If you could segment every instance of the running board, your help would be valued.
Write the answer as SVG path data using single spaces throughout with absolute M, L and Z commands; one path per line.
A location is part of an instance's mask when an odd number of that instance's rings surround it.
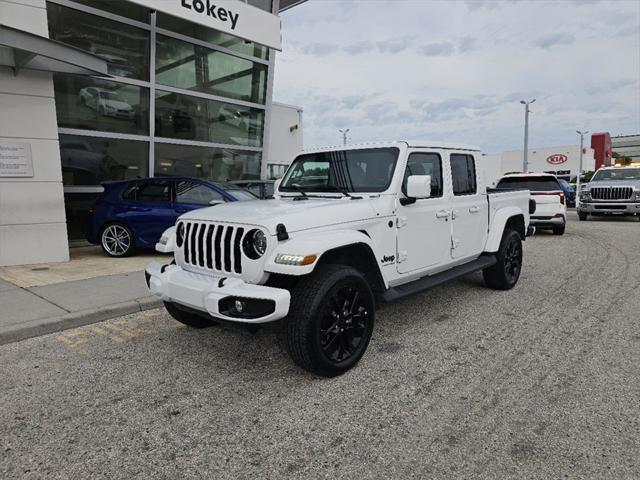
M 494 254 L 483 254 L 478 259 L 452 268 L 434 275 L 423 277 L 409 283 L 390 288 L 381 295 L 384 302 L 394 302 L 413 294 L 428 290 L 439 285 L 474 272 L 493 266 L 497 261 Z

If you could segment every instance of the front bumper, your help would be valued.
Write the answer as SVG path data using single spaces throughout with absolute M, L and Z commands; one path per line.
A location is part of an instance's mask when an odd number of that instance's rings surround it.
M 253 324 L 264 323 L 284 318 L 288 313 L 290 302 L 290 292 L 282 289 L 260 285 L 249 284 L 238 278 L 209 276 L 186 271 L 176 265 L 164 265 L 155 261 L 148 264 L 144 269 L 148 287 L 152 294 L 164 301 L 175 303 L 207 313 L 213 317 L 224 320 Z M 254 301 L 269 306 L 264 315 L 248 318 L 238 313 L 231 313 L 227 305 L 237 299 L 250 303 Z
M 577 211 L 588 213 L 598 213 L 621 214 L 640 214 L 640 202 L 632 203 L 610 202 L 589 202 L 581 201 Z

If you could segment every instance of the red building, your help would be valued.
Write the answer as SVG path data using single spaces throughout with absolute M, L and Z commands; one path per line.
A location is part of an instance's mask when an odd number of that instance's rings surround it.
M 604 165 L 611 165 L 612 151 L 612 146 L 610 134 L 606 131 L 601 133 L 594 133 L 591 137 L 591 147 L 594 151 L 595 167 L 596 170 Z

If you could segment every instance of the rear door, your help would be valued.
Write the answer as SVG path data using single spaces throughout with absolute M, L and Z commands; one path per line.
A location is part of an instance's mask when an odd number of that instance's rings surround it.
M 439 153 L 431 152 L 413 152 L 409 154 L 402 187 L 403 195 L 406 195 L 407 178 L 411 175 L 431 175 L 431 197 L 426 199 L 418 199 L 413 203 L 405 205 L 400 204 L 398 208 L 397 251 L 397 269 L 399 273 L 408 273 L 436 269 L 449 260 L 448 256 L 451 235 L 450 216 L 450 199 L 445 192 L 443 177 L 443 161 Z
M 127 222 L 133 229 L 136 235 L 136 242 L 141 246 L 149 247 L 155 245 L 165 230 L 174 224 L 175 220 L 170 194 L 171 181 L 167 179 L 152 179 L 139 182 L 135 191 L 130 193 L 132 200 L 127 200 Z
M 478 175 L 473 154 L 451 153 L 450 157 L 451 175 L 453 195 L 452 202 L 452 225 L 451 258 L 458 259 L 477 257 L 482 252 L 488 235 L 488 204 L 484 190 L 478 187 Z

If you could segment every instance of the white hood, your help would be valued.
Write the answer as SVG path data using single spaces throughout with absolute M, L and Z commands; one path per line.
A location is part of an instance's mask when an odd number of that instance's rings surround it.
M 230 223 L 259 226 L 265 227 L 272 235 L 276 235 L 276 225 L 283 223 L 289 233 L 314 228 L 320 228 L 332 225 L 357 221 L 376 217 L 376 210 L 369 199 L 353 200 L 346 197 L 339 199 L 312 198 L 305 200 L 280 199 L 232 202 L 195 210 L 182 215 L 180 219 Z

